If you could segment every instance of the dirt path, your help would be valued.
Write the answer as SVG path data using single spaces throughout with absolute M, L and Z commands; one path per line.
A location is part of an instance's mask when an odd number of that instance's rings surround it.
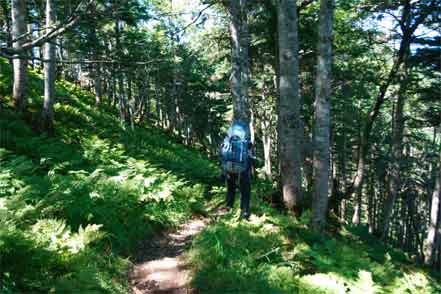
M 191 271 L 182 253 L 191 245 L 192 240 L 208 223 L 209 219 L 194 218 L 174 231 L 166 232 L 156 237 L 145 245 L 140 256 L 129 276 L 131 288 L 134 294 L 158 293 L 177 294 L 196 293 L 190 286 L 191 278 Z

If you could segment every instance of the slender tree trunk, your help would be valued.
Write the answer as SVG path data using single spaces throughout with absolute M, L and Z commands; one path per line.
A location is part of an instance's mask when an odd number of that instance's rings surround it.
M 263 119 L 261 125 L 262 123 L 262 135 L 264 154 L 264 165 L 265 175 L 268 179 L 272 179 L 272 171 L 271 150 L 272 144 L 271 135 L 269 131 L 271 126 L 270 125 L 270 121 L 265 119 Z
M 240 51 L 241 73 L 241 103 L 244 110 L 246 118 L 242 119 L 246 122 L 249 122 L 250 126 L 251 134 L 251 139 L 254 144 L 254 129 L 252 112 L 250 107 L 249 94 L 249 89 L 251 77 L 249 58 L 249 52 L 250 40 L 248 24 L 247 4 L 248 0 L 240 0 L 240 35 L 239 39 L 240 43 Z
M 119 109 L 120 119 L 122 123 L 125 123 L 127 119 L 127 105 L 125 97 L 124 88 L 124 75 L 122 71 L 122 66 L 119 64 L 117 68 L 118 76 L 117 75 L 118 85 L 118 93 Z M 116 44 L 115 46 L 117 53 L 121 53 L 120 36 L 120 22 L 117 18 L 115 21 L 115 38 Z
M 371 167 L 370 170 L 370 174 L 367 192 L 368 194 L 368 204 L 367 208 L 368 222 L 368 227 L 369 233 L 374 233 L 375 229 L 374 222 L 374 209 L 375 189 L 375 175 L 373 167 Z
M 102 98 L 102 91 L 101 72 L 101 67 L 99 63 L 98 63 L 96 64 L 95 65 L 95 76 L 94 80 L 95 80 L 94 84 L 95 88 L 95 103 L 97 106 L 100 105 Z
M 22 112 L 25 111 L 26 105 L 26 89 L 27 73 L 26 69 L 27 63 L 26 59 L 14 58 L 13 61 L 13 73 L 14 77 L 13 84 L 13 96 L 15 107 L 18 112 Z M 26 14 L 26 0 L 12 0 L 11 4 L 12 26 L 12 38 L 15 39 L 26 33 L 27 29 L 26 20 L 25 22 Z M 21 49 L 23 44 L 27 39 L 23 38 L 13 43 L 13 48 L 19 50 Z
M 432 195 L 431 209 L 430 214 L 430 219 L 427 237 L 426 242 L 425 263 L 428 265 L 433 265 L 435 260 L 436 255 L 435 254 L 435 250 L 436 238 L 440 238 L 440 235 L 436 236 L 437 234 L 437 227 L 440 227 L 440 221 L 439 217 L 440 213 L 439 211 L 440 207 L 441 189 L 441 149 L 439 153 L 438 166 L 438 172 L 437 172 L 435 188 Z
M 114 65 L 112 65 L 111 72 L 111 107 L 114 108 L 116 103 L 117 92 L 116 85 L 116 81 L 115 74 L 116 76 L 115 69 Z
M 279 83 L 279 115 L 278 119 L 280 119 L 278 141 L 279 139 L 279 154 L 283 199 L 288 209 L 292 210 L 296 210 L 300 209 L 300 201 L 302 200 L 301 175 L 301 148 L 300 144 L 301 140 L 301 134 L 299 89 L 298 36 L 298 31 L 296 5 L 296 1 L 292 0 L 280 0 L 278 4 L 278 19 L 279 65 L 280 74 Z
M 44 99 L 42 115 L 42 128 L 52 135 L 54 131 L 53 128 L 53 107 L 55 96 L 55 46 L 49 41 L 44 44 Z M 55 23 L 55 13 L 53 4 L 53 0 L 46 0 L 46 26 L 49 30 Z
M 341 181 L 339 186 L 343 188 L 344 190 L 346 186 L 347 176 L 347 156 L 346 143 L 347 139 L 346 132 L 346 128 L 345 125 L 342 129 L 342 135 L 343 139 L 342 146 L 340 149 L 339 155 L 341 163 Z M 342 191 L 341 198 L 337 200 L 337 206 L 339 206 L 340 216 L 341 220 L 346 220 L 346 201 L 343 196 L 344 192 L 346 191 Z
M 264 154 L 264 169 L 265 175 L 267 179 L 272 179 L 272 162 L 271 158 L 272 152 L 272 142 L 271 129 L 272 125 L 271 118 L 271 109 L 264 109 L 264 111 L 261 120 L 262 137 Z M 267 88 L 264 82 L 262 93 L 262 101 L 267 104 Z
M 388 196 L 385 202 L 384 207 L 381 230 L 381 236 L 383 240 L 386 240 L 392 215 L 394 204 L 400 188 L 400 178 L 401 160 L 403 152 L 404 111 L 407 85 L 407 74 L 406 61 L 404 64 L 404 71 L 401 76 L 400 87 L 398 94 L 398 100 L 395 109 L 393 134 L 392 143 L 392 158 L 390 164 L 390 170 L 388 188 Z
M 361 130 L 361 126 L 359 126 L 359 133 L 360 143 L 358 149 L 358 154 L 357 175 L 353 186 L 348 188 L 346 191 L 348 194 L 353 192 L 349 192 L 353 188 L 355 193 L 354 210 L 352 218 L 352 224 L 358 225 L 361 221 L 362 199 L 362 184 L 361 180 L 364 178 L 365 158 L 365 151 L 362 149 L 366 147 L 365 139 L 363 135 Z
M 250 121 L 249 125 L 250 131 L 251 142 L 254 146 L 255 142 L 255 138 L 256 134 L 255 125 L 256 121 L 254 112 L 252 108 L 250 110 Z
M 124 75 L 121 73 L 119 73 L 118 82 L 118 93 L 119 109 L 120 119 L 123 124 L 125 122 L 127 117 L 127 113 L 124 89 Z
M 241 10 L 239 1 L 230 1 L 229 3 L 228 10 L 230 18 L 231 53 L 232 72 L 230 78 L 231 93 L 233 98 L 233 120 L 240 120 L 244 122 L 249 122 L 249 116 L 248 112 L 249 108 L 242 87 L 243 86 L 242 79 L 242 68 L 243 62 L 242 60 L 240 35 L 241 27 Z
M 331 76 L 332 60 L 332 32 L 334 0 L 320 0 L 320 7 L 319 34 L 319 45 L 318 43 L 319 54 L 317 64 L 316 94 L 315 97 L 315 118 L 314 141 L 314 158 L 313 164 L 315 183 L 312 205 L 311 225 L 314 230 L 322 231 L 326 224 L 326 218 L 328 202 L 330 157 L 330 113 L 331 107 L 330 103 L 331 95 L 331 86 L 332 80 Z
M 128 119 L 132 132 L 134 129 L 134 121 L 135 117 L 134 108 L 134 104 L 132 92 L 132 78 L 131 74 L 127 73 L 126 75 L 127 85 L 127 97 L 126 108 L 128 112 L 127 115 L 128 115 Z
M 156 103 L 157 121 L 157 126 L 163 128 L 163 117 L 161 101 L 159 85 L 159 83 L 158 79 L 155 79 L 155 95 Z
M 150 89 L 150 79 L 148 75 L 141 83 L 141 87 L 143 88 L 138 90 L 140 91 L 142 98 L 142 103 L 144 103 L 144 107 L 143 120 L 147 123 L 149 122 L 151 113 L 151 108 Z

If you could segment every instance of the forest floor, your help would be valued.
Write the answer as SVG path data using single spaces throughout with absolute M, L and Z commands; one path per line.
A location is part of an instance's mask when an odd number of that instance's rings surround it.
M 221 217 L 228 213 L 225 209 L 213 207 L 210 210 L 210 216 L 206 216 L 196 215 L 188 221 L 177 228 L 167 230 L 158 234 L 153 238 L 145 241 L 137 257 L 129 274 L 129 283 L 133 294 L 193 294 L 198 293 L 192 285 L 193 272 L 188 252 L 195 237 L 199 235 L 205 228 Z
M 153 293 L 186 294 L 195 293 L 191 286 L 191 267 L 188 260 L 185 255 L 185 251 L 189 248 L 195 235 L 208 225 L 208 219 L 197 217 L 180 226 L 176 229 L 167 231 L 160 234 L 145 243 L 140 253 L 129 276 L 131 288 L 134 294 L 142 294 Z
M 225 214 L 215 214 L 223 205 L 226 188 L 219 180 L 220 168 L 203 153 L 180 144 L 166 132 L 151 125 L 128 130 L 118 120 L 117 112 L 106 105 L 97 108 L 92 94 L 66 81 L 57 81 L 57 102 L 55 106 L 55 137 L 49 137 L 35 129 L 40 117 L 43 88 L 41 73 L 30 70 L 28 95 L 30 99 L 26 116 L 18 116 L 11 105 L 12 71 L 7 61 L 0 59 L 0 294 L 31 293 L 108 293 L 112 294 L 143 293 L 204 293 L 301 294 L 356 293 L 365 294 L 388 293 L 441 294 L 440 276 L 416 265 L 408 253 L 388 247 L 369 233 L 366 226 L 352 226 L 335 218 L 330 219 L 328 232 L 322 237 L 309 230 L 309 213 L 296 217 L 272 206 L 273 183 L 257 178 L 252 181 L 251 217 L 249 221 L 239 221 L 239 207 Z

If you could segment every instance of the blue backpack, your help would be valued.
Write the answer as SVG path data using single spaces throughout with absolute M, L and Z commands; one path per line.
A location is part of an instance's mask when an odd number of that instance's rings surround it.
M 250 164 L 250 160 L 249 156 L 250 134 L 248 125 L 240 122 L 235 122 L 230 128 L 222 144 L 220 153 L 221 157 L 222 166 L 225 172 L 235 174 L 239 174 L 245 171 L 249 168 Z

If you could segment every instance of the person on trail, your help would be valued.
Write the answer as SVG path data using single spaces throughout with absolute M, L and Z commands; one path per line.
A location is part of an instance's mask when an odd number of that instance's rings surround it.
M 252 146 L 249 125 L 240 121 L 235 121 L 229 129 L 225 138 L 221 146 L 220 154 L 223 171 L 222 174 L 222 178 L 227 181 L 227 186 L 226 205 L 228 209 L 232 208 L 234 204 L 236 189 L 238 183 L 241 196 L 240 198 L 241 218 L 248 219 L 250 214 L 250 192 L 251 188 L 250 179 L 254 164 L 253 146 Z

